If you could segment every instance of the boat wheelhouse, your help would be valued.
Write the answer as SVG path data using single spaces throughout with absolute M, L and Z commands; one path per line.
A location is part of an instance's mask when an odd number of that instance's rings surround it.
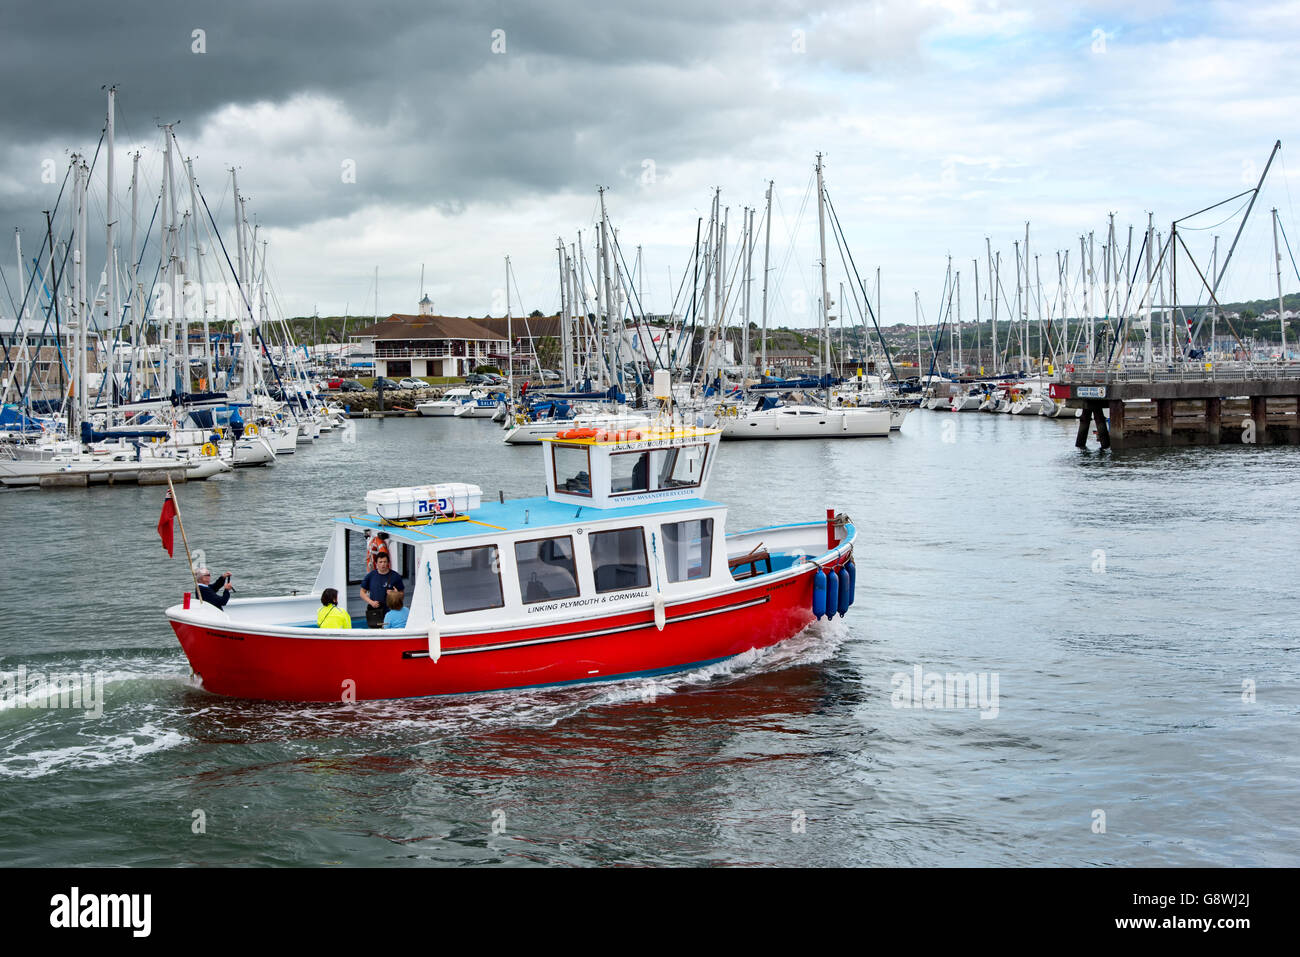
M 230 696 L 288 701 L 410 697 L 649 676 L 694 668 L 790 638 L 821 614 L 843 614 L 854 599 L 853 526 L 845 516 L 729 534 L 726 506 L 704 497 L 717 458 L 719 429 L 662 426 L 616 432 L 576 428 L 543 440 L 546 496 L 484 503 L 476 485 L 437 485 L 375 491 L 366 497 L 370 513 L 335 519 L 323 563 L 309 594 L 266 598 L 235 598 L 221 610 L 189 598 L 166 613 L 194 670 L 208 691 Z M 368 570 L 369 539 L 385 532 L 392 570 L 401 576 L 409 617 L 401 629 L 367 629 L 360 584 Z M 336 588 L 353 627 L 321 630 L 316 624 L 322 591 Z

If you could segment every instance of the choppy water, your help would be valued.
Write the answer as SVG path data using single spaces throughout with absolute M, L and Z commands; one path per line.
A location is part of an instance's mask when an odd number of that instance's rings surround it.
M 916 412 L 892 440 L 724 444 L 710 497 L 732 504 L 732 529 L 820 516 L 828 505 L 849 511 L 860 526 L 858 601 L 846 620 L 818 624 L 784 646 L 656 684 L 650 701 L 643 682 L 400 702 L 291 706 L 226 701 L 198 690 L 161 610 L 186 586 L 184 559 L 166 560 L 154 530 L 163 495 L 157 488 L 0 492 L 0 671 L 101 672 L 106 682 L 102 717 L 71 709 L 0 709 L 0 863 L 29 865 L 366 864 L 841 864 L 1293 865 L 1300 861 L 1300 767 L 1296 502 L 1300 487 L 1300 449 L 1228 448 L 1134 452 L 1118 458 L 1072 448 L 1074 424 L 1034 418 Z M 242 472 L 179 489 L 187 533 L 216 571 L 231 570 L 243 596 L 311 587 L 330 515 L 360 511 L 366 488 L 449 480 L 477 481 L 488 495 L 541 493 L 540 451 L 501 446 L 497 427 L 480 420 L 361 420 L 353 444 L 332 435 L 273 469 Z M 998 680 L 997 712 L 895 707 L 895 674 L 974 673 Z

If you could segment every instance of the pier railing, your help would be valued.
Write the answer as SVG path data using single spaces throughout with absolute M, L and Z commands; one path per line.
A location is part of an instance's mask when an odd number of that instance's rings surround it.
M 1058 370 L 1057 381 L 1062 383 L 1177 382 L 1286 380 L 1300 380 L 1300 364 L 1296 363 L 1231 361 L 1233 362 L 1197 362 L 1160 365 L 1145 368 L 1138 366 L 1119 366 L 1096 363 L 1065 366 Z

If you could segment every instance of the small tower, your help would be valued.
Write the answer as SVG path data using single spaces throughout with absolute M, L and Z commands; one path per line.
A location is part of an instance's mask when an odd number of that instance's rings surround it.
M 419 303 L 419 315 L 424 316 L 433 316 L 433 301 L 425 294 Z

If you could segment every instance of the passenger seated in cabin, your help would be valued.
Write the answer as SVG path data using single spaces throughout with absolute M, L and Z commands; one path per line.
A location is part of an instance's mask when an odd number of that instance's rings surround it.
M 327 588 L 322 591 L 321 600 L 322 607 L 318 611 L 317 618 L 318 628 L 325 629 L 348 629 L 352 627 L 351 619 L 347 611 L 338 606 L 338 591 L 334 588 Z
M 590 477 L 586 471 L 579 471 L 574 477 L 570 478 L 565 481 L 563 490 L 576 493 L 588 493 L 591 491 L 590 484 Z
M 409 610 L 404 607 L 404 592 L 393 590 L 387 593 L 387 606 L 388 610 L 383 622 L 383 628 L 388 629 L 406 628 Z
M 226 573 L 213 583 L 212 574 L 207 567 L 202 567 L 198 570 L 197 577 L 199 591 L 202 601 L 221 610 L 229 600 L 234 589 L 231 583 L 232 573 Z
M 389 554 L 385 550 L 375 556 L 375 569 L 367 574 L 361 582 L 360 596 L 366 604 L 366 615 L 367 623 L 370 628 L 382 628 L 387 610 L 387 596 L 390 589 L 404 593 L 404 583 L 401 575 L 391 570 Z

